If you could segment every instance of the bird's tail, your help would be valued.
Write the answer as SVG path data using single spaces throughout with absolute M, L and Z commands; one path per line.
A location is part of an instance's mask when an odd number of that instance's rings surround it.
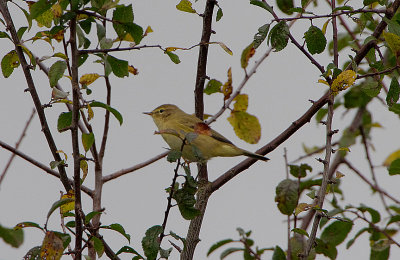
M 266 161 L 270 160 L 270 159 L 261 155 L 254 153 L 244 150 L 243 153 L 244 151 L 244 155 L 258 160 Z

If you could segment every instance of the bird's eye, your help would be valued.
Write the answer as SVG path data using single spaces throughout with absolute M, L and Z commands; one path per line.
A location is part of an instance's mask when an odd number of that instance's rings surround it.
M 165 110 L 164 109 L 160 109 L 159 112 L 159 113 L 163 113 Z

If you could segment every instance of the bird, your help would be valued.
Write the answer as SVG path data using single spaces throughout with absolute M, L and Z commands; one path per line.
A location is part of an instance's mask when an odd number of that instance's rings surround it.
M 182 151 L 182 157 L 188 162 L 195 162 L 204 163 L 214 157 L 231 157 L 244 155 L 245 156 L 259 160 L 268 161 L 269 159 L 263 156 L 240 148 L 236 146 L 230 141 L 218 132 L 212 129 L 205 123 L 194 115 L 188 114 L 175 105 L 171 104 L 165 104 L 157 107 L 150 112 L 142 112 L 145 114 L 151 116 L 159 131 L 155 134 L 160 134 L 172 150 Z

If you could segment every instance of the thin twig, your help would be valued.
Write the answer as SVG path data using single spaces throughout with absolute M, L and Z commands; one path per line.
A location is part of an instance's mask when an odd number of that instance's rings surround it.
M 22 141 L 26 134 L 26 132 L 37 110 L 33 109 L 29 118 L 26 123 L 24 128 L 17 142 L 16 141 L 15 149 L 18 149 Z M 10 166 L 14 159 L 16 154 L 14 153 L 12 153 L 1 175 L 0 176 L 0 186 Z

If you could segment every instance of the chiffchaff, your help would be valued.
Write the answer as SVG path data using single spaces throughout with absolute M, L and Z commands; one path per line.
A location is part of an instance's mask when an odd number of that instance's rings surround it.
M 164 104 L 154 109 L 153 111 L 143 113 L 151 116 L 159 130 L 158 134 L 161 134 L 163 138 L 172 150 L 182 151 L 182 157 L 189 162 L 205 162 L 214 157 L 230 157 L 244 155 L 256 159 L 266 161 L 269 159 L 261 155 L 253 153 L 237 147 L 231 142 L 223 136 L 210 128 L 207 124 L 203 123 L 200 119 L 193 115 L 187 114 L 176 106 L 171 104 Z M 183 140 L 186 143 L 182 146 Z

